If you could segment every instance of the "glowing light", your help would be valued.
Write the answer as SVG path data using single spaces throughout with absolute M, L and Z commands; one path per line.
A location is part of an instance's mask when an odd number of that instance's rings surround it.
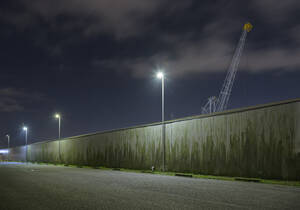
M 10 152 L 7 150 L 2 149 L 1 151 L 0 149 L 0 154 L 6 154 Z
M 55 114 L 55 118 L 60 118 L 60 115 L 59 114 Z
M 157 78 L 161 79 L 162 77 L 163 79 L 164 75 L 162 72 L 158 72 L 157 74 Z
M 23 128 L 24 131 L 27 131 L 28 129 L 25 125 Z

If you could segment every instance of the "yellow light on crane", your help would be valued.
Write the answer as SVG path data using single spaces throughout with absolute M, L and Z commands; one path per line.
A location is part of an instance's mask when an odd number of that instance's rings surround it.
M 250 32 L 252 30 L 253 26 L 251 23 L 248 22 L 244 25 L 243 29 L 247 31 L 248 32 Z

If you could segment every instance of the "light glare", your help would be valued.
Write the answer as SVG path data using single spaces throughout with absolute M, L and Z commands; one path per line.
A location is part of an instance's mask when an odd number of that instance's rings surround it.
M 1 151 L 0 149 L 0 154 L 5 154 L 9 153 L 9 151 L 4 149 L 2 149 Z
M 55 114 L 55 118 L 60 118 L 60 115 L 59 114 Z
M 25 125 L 23 128 L 24 131 L 27 131 L 27 127 Z
M 158 72 L 157 74 L 157 78 L 161 79 L 162 77 L 163 79 L 164 75 L 162 72 Z

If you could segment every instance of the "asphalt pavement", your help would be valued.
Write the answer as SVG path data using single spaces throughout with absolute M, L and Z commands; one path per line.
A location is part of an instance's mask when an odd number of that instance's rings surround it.
M 300 187 L 284 186 L 267 184 L 233 181 L 227 181 L 169 176 L 95 169 L 32 164 L 4 163 L 0 163 L 0 210 L 7 210 L 14 209 L 27 210 L 52 209 L 56 210 L 61 209 L 164 209 L 300 209 Z

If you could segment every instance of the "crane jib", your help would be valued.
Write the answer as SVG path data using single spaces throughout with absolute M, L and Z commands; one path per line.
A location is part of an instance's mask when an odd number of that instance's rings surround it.
M 249 22 L 245 24 L 244 23 L 242 34 L 239 41 L 236 49 L 229 67 L 223 84 L 220 92 L 218 98 L 214 97 L 210 97 L 208 101 L 202 109 L 202 113 L 204 114 L 226 110 L 229 99 L 232 89 L 235 77 L 238 67 L 242 53 L 245 44 L 247 33 L 252 30 L 253 26 Z

